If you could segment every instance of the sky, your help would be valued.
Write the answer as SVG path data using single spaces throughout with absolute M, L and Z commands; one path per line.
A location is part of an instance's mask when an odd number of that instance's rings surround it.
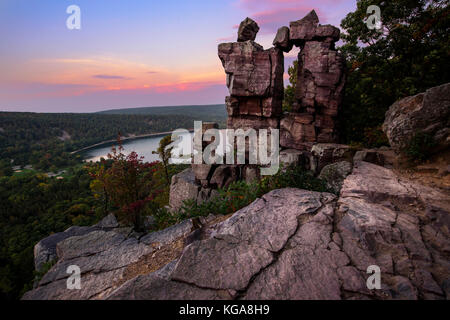
M 63 112 L 92 112 L 109 109 L 155 106 L 218 104 L 223 103 L 228 91 L 225 85 L 225 73 L 216 52 L 219 43 L 236 41 L 238 24 L 247 17 L 254 19 L 261 28 L 256 39 L 266 49 L 270 48 L 277 29 L 303 17 L 311 10 L 315 8 L 322 24 L 332 24 L 338 26 L 347 13 L 355 10 L 357 0 L 90 0 L 0 0 L 0 111 Z M 68 30 L 66 22 L 70 15 L 66 11 L 70 5 L 78 5 L 81 13 L 81 29 Z M 286 69 L 299 52 L 295 49 L 285 55 Z

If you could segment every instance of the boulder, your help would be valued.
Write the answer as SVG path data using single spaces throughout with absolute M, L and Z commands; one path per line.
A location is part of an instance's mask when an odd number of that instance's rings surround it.
M 194 174 L 196 180 L 200 181 L 201 180 L 206 180 L 210 178 L 216 166 L 212 165 L 204 164 L 192 164 L 191 167 Z
M 173 176 L 171 182 L 169 200 L 169 205 L 171 209 L 176 210 L 182 207 L 184 201 L 189 199 L 193 199 L 196 201 L 200 188 L 200 186 L 195 183 L 195 176 L 192 168 L 189 168 L 178 174 Z
M 261 178 L 260 172 L 260 168 L 258 166 L 254 165 L 247 165 L 242 168 L 242 179 L 248 184 L 255 182 L 258 182 Z
M 411 140 L 417 133 L 423 133 L 427 134 L 432 138 L 435 145 L 433 151 L 437 151 L 447 149 L 450 145 L 450 83 L 431 88 L 424 93 L 402 99 L 394 103 L 386 113 L 385 121 L 382 127 L 388 138 L 391 146 L 398 152 L 408 147 Z
M 368 162 L 382 166 L 384 166 L 385 161 L 384 160 L 384 155 L 376 150 L 361 150 L 356 152 L 353 161 L 363 161 Z
M 56 260 L 58 259 L 57 250 L 57 245 L 62 241 L 68 238 L 76 236 L 81 236 L 97 230 L 110 230 L 119 227 L 117 220 L 113 214 L 109 214 L 98 223 L 91 227 L 86 227 L 74 226 L 69 228 L 63 232 L 56 233 L 45 238 L 40 241 L 35 245 L 34 250 L 34 260 L 35 268 L 38 272 L 42 269 L 45 264 Z
M 238 31 L 238 42 L 242 42 L 249 41 L 249 40 L 254 41 L 256 37 L 256 36 L 260 29 L 258 25 L 255 21 L 250 18 L 247 17 L 246 19 L 241 22 Z
M 345 160 L 352 161 L 353 156 L 355 152 L 351 147 L 347 145 L 326 143 L 320 143 L 314 145 L 311 150 L 311 152 L 315 159 L 315 167 L 317 172 L 320 172 L 326 165 Z
M 340 37 L 340 29 L 335 27 L 331 25 L 320 25 L 316 28 L 314 38 L 317 39 L 328 39 L 328 41 L 336 42 L 339 41 Z
M 119 227 L 119 224 L 114 214 L 111 213 L 104 218 L 97 224 L 93 227 L 96 227 L 102 229 L 111 229 Z
M 46 263 L 48 263 L 57 260 L 56 247 L 58 243 L 72 236 L 80 235 L 88 233 L 95 229 L 91 227 L 72 227 L 64 232 L 56 233 L 48 237 L 43 239 L 37 243 L 34 247 L 34 263 L 36 271 L 40 271 Z
M 290 22 L 290 38 L 293 43 L 298 46 L 302 45 L 306 40 L 311 40 L 314 38 L 317 26 L 319 22 L 319 18 L 314 10 L 313 10 L 302 19 L 297 21 Z
M 334 194 L 339 194 L 345 179 L 352 171 L 352 163 L 346 161 L 337 162 L 332 164 L 326 165 L 321 171 L 318 177 L 323 180 L 327 182 L 327 186 Z
M 287 149 L 280 152 L 280 157 L 279 159 L 281 164 L 285 167 L 287 167 L 291 165 L 298 166 L 298 165 L 302 165 L 304 161 L 303 156 L 304 158 L 304 154 L 302 151 L 294 149 Z
M 290 41 L 290 31 L 288 27 L 284 26 L 280 28 L 279 28 L 275 37 L 273 44 L 275 47 L 279 48 L 285 52 L 289 52 L 292 49 L 293 45 Z
M 214 186 L 215 188 L 220 189 L 228 187 L 231 183 L 236 182 L 240 177 L 240 168 L 236 165 L 220 165 L 214 172 L 210 180 L 210 185 Z

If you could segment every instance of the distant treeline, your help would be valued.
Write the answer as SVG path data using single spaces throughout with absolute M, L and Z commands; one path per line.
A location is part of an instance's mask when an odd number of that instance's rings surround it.
M 101 114 L 133 114 L 156 115 L 186 115 L 194 118 L 197 120 L 220 122 L 224 122 L 227 117 L 226 109 L 224 104 L 220 104 L 216 105 L 196 105 L 176 106 L 154 107 L 146 107 L 138 108 L 122 109 L 110 110 L 99 112 Z

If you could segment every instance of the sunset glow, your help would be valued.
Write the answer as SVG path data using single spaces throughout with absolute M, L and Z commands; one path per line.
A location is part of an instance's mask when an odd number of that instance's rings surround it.
M 217 55 L 217 44 L 236 40 L 236 24 L 248 16 L 256 20 L 261 28 L 256 41 L 269 49 L 277 29 L 288 21 L 300 19 L 313 8 L 317 10 L 322 24 L 331 23 L 339 25 L 341 19 L 355 6 L 354 1 L 249 0 L 217 1 L 204 0 L 186 1 L 130 1 L 80 0 L 75 3 L 81 8 L 81 30 L 67 30 L 65 23 L 68 16 L 66 9 L 74 1 L 34 0 L 3 0 L 0 6 L 0 34 L 3 44 L 0 49 L 0 110 L 7 111 L 64 112 L 88 112 L 114 108 L 165 105 L 206 104 L 223 103 L 227 93 L 223 69 Z M 296 58 L 297 50 L 286 55 L 286 68 Z

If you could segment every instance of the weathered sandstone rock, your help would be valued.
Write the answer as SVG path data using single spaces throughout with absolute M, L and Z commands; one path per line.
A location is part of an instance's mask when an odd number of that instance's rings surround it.
M 81 236 L 96 230 L 107 230 L 112 229 L 118 227 L 118 223 L 114 215 L 110 214 L 103 219 L 97 224 L 91 227 L 84 227 L 74 226 L 69 228 L 63 232 L 56 233 L 40 241 L 35 245 L 34 250 L 34 259 L 35 269 L 39 271 L 45 264 L 56 260 L 58 256 L 56 251 L 58 243 L 59 243 L 68 238 L 76 236 Z
M 305 40 L 311 40 L 314 38 L 317 26 L 319 22 L 319 18 L 313 9 L 309 14 L 300 20 L 291 22 L 290 25 L 290 37 L 291 41 L 293 41 L 295 45 L 300 46 L 303 44 Z
M 435 151 L 443 150 L 450 146 L 450 84 L 445 84 L 440 86 L 432 88 L 415 96 L 405 98 L 394 103 L 387 111 L 385 121 L 383 125 L 383 130 L 386 134 L 392 147 L 397 151 L 400 151 L 407 147 L 414 135 L 420 132 L 425 133 L 431 136 L 435 144 Z

